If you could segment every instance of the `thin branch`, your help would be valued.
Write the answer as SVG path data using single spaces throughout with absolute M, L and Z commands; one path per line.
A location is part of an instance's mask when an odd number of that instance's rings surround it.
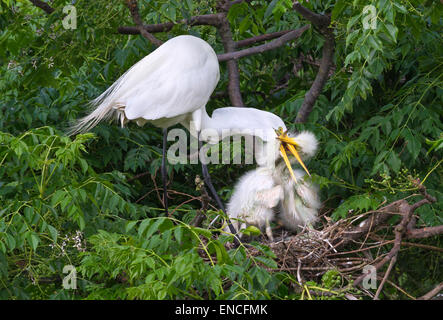
M 264 44 L 257 46 L 245 49 L 238 51 L 227 53 L 217 55 L 220 62 L 221 62 L 233 59 L 238 59 L 247 56 L 261 53 L 283 46 L 287 42 L 298 38 L 311 26 L 307 25 L 303 27 L 289 32 L 274 40 Z
M 429 300 L 439 293 L 443 290 L 443 282 L 442 282 L 439 284 L 433 289 L 426 294 L 421 297 L 418 298 L 418 300 Z
M 281 31 L 265 34 L 252 37 L 242 40 L 240 40 L 235 43 L 235 47 L 238 48 L 249 46 L 257 43 L 260 42 L 271 40 L 279 37 L 292 31 L 294 30 L 284 30 L 282 31 Z
M 384 285 L 397 259 L 397 257 L 396 256 L 391 259 L 391 260 L 387 270 L 379 286 L 373 299 L 374 300 L 379 300 L 379 296 Z
M 304 18 L 312 23 L 318 27 L 318 28 L 323 29 L 328 27 L 330 23 L 330 18 L 324 15 L 315 13 L 303 6 L 297 1 L 293 4 L 293 9 L 303 16 Z
M 419 229 L 415 229 L 407 230 L 405 237 L 408 238 L 421 239 L 431 237 L 438 235 L 443 234 L 443 224 L 439 226 L 431 227 L 427 227 Z
M 233 53 L 235 52 L 236 45 L 233 39 L 228 19 L 227 18 L 227 12 L 229 9 L 229 1 L 225 0 L 217 0 L 217 9 L 223 13 L 220 20 L 220 24 L 218 30 L 220 34 L 221 40 L 226 54 Z M 244 105 L 242 98 L 240 89 L 239 70 L 238 65 L 236 61 L 232 59 L 227 61 L 228 77 L 229 78 L 228 85 L 228 91 L 231 102 L 233 106 L 243 107 Z
M 362 222 L 359 226 L 353 227 L 345 231 L 343 235 L 343 241 L 338 247 L 342 247 L 364 236 L 368 233 L 372 226 L 373 228 L 380 225 L 386 221 L 394 214 L 400 214 L 402 206 L 408 205 L 406 200 L 402 199 L 389 204 L 373 212 L 369 218 Z
M 135 24 L 136 24 L 139 31 L 141 35 L 156 46 L 160 46 L 163 42 L 156 38 L 143 27 L 143 23 L 140 16 L 138 6 L 137 0 L 127 0 L 127 5 L 130 11 Z
M 197 25 L 208 25 L 218 27 L 220 22 L 221 16 L 224 14 L 219 13 L 215 14 L 210 14 L 204 15 L 194 16 L 189 19 L 183 19 L 176 22 L 169 22 L 157 24 L 153 24 L 143 25 L 143 29 L 151 33 L 156 33 L 170 31 L 175 25 L 180 24 L 192 26 Z M 140 34 L 140 30 L 136 27 L 130 26 L 123 26 L 118 28 L 118 32 L 121 34 Z
M 54 12 L 56 10 L 53 8 L 47 3 L 43 1 L 39 0 L 29 0 L 34 6 L 38 7 L 43 10 L 48 14 L 50 14 Z
M 233 5 L 238 4 L 244 2 L 245 2 L 249 3 L 253 1 L 254 0 L 232 0 L 234 1 L 230 1 L 228 4 L 228 8 L 229 8 Z
M 330 17 L 325 15 L 315 13 L 306 8 L 296 1 L 293 8 L 307 20 L 316 26 L 325 39 L 322 50 L 322 57 L 320 63 L 319 70 L 314 81 L 309 90 L 306 94 L 302 105 L 297 115 L 295 122 L 300 123 L 306 122 L 310 113 L 311 113 L 317 99 L 330 75 L 330 71 L 333 61 L 335 42 L 333 31 L 329 26 L 330 24 Z

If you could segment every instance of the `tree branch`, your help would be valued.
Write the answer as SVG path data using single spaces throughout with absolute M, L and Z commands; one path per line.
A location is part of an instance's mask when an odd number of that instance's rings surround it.
M 228 53 L 220 54 L 218 56 L 220 62 L 227 61 L 233 59 L 238 59 L 247 56 L 260 53 L 274 49 L 282 46 L 287 42 L 295 39 L 300 37 L 304 31 L 306 31 L 310 26 L 308 25 L 301 28 L 288 32 L 284 34 L 278 38 L 265 44 L 245 49 L 238 51 Z
M 431 227 L 427 227 L 419 229 L 415 229 L 407 230 L 406 234 L 405 235 L 406 238 L 421 239 L 431 237 L 438 235 L 443 234 L 443 224 L 439 226 Z
M 127 5 L 130 11 L 135 24 L 137 25 L 137 28 L 142 36 L 152 43 L 156 46 L 160 46 L 163 42 L 158 39 L 155 37 L 144 28 L 139 12 L 137 0 L 127 0 Z
M 228 19 L 227 18 L 227 13 L 229 9 L 229 1 L 225 0 L 217 0 L 217 9 L 222 11 L 219 28 L 218 28 L 225 52 L 227 54 L 235 52 L 236 45 L 233 39 Z M 240 107 L 244 106 L 242 98 L 240 89 L 239 70 L 238 66 L 237 61 L 232 59 L 227 61 L 228 77 L 229 78 L 228 85 L 228 92 L 232 105 Z
M 377 271 L 389 261 L 391 261 L 387 272 L 385 275 L 384 279 L 386 279 L 390 272 L 400 250 L 403 237 L 405 237 L 408 231 L 415 231 L 413 230 L 408 230 L 414 211 L 419 207 L 425 204 L 436 202 L 436 199 L 428 194 L 425 187 L 421 185 L 419 179 L 413 181 L 425 198 L 411 205 L 404 199 L 395 202 L 392 204 L 398 204 L 398 213 L 402 215 L 402 219 L 398 225 L 394 229 L 395 234 L 394 245 L 388 254 L 379 262 L 375 266 Z M 358 286 L 362 282 L 366 275 L 365 274 L 358 277 L 354 282 L 353 286 Z M 443 226 L 435 227 L 441 232 L 443 232 Z M 380 287 L 375 297 L 377 298 L 381 291 Z M 386 208 L 390 206 L 384 207 Z
M 320 63 L 319 69 L 315 79 L 310 89 L 306 94 L 302 105 L 297 115 L 295 122 L 300 123 L 306 122 L 310 113 L 311 113 L 316 101 L 318 97 L 322 91 L 325 84 L 329 77 L 330 69 L 333 64 L 332 61 L 333 59 L 335 42 L 334 37 L 332 31 L 329 31 L 327 35 L 325 35 L 325 40 L 322 51 L 322 57 Z
M 439 293 L 443 290 L 443 282 L 442 282 L 436 286 L 436 287 L 426 294 L 421 297 L 418 298 L 418 300 L 429 300 Z
M 324 15 L 315 13 L 303 6 L 297 1 L 296 0 L 293 6 L 293 9 L 303 16 L 305 19 L 309 21 L 315 25 L 320 29 L 324 29 L 328 27 L 330 23 L 330 18 Z
M 330 69 L 333 64 L 332 62 L 334 53 L 335 41 L 333 30 L 329 28 L 330 22 L 330 17 L 320 14 L 315 13 L 304 7 L 297 1 L 294 4 L 293 8 L 307 20 L 316 26 L 325 39 L 322 51 L 322 57 L 320 63 L 319 70 L 314 81 L 309 90 L 306 94 L 302 105 L 297 115 L 295 122 L 300 123 L 306 122 L 307 119 L 313 108 L 318 97 L 322 91 L 325 84 L 329 77 Z
M 294 30 L 282 30 L 284 31 L 280 31 L 267 34 L 260 35 L 252 37 L 242 40 L 240 40 L 235 43 L 235 47 L 238 48 L 249 46 L 255 44 L 259 42 L 261 42 L 274 39 L 282 36 Z
M 174 26 L 178 24 L 182 24 L 191 26 L 198 25 L 208 25 L 218 27 L 220 22 L 221 16 L 224 14 L 219 13 L 217 14 L 211 14 L 196 16 L 194 16 L 189 19 L 183 19 L 176 22 L 171 22 L 156 24 L 143 25 L 143 28 L 148 32 L 152 33 L 156 33 L 170 31 Z M 123 26 L 118 28 L 118 32 L 121 34 L 139 34 L 140 30 L 136 27 L 130 26 Z
M 54 12 L 56 10 L 53 8 L 47 3 L 43 1 L 39 0 L 29 0 L 34 6 L 38 7 L 43 10 L 48 14 L 50 14 Z

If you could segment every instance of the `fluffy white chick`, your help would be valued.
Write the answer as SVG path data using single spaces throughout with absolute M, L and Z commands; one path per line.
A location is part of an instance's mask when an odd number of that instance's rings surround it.
M 227 206 L 227 212 L 237 230 L 244 228 L 248 225 L 253 225 L 265 231 L 269 239 L 273 239 L 270 222 L 274 220 L 276 208 L 280 211 L 279 215 L 284 227 L 295 231 L 301 226 L 314 223 L 317 217 L 317 211 L 320 207 L 320 202 L 317 193 L 317 189 L 310 183 L 304 180 L 304 172 L 300 170 L 294 170 L 297 184 L 291 176 L 284 161 L 280 160 L 274 169 L 268 166 L 261 166 L 246 173 L 235 186 L 233 194 Z M 290 134 L 297 142 L 299 154 L 304 160 L 313 156 L 317 149 L 318 142 L 312 133 L 305 131 L 295 135 Z M 291 164 L 296 164 L 296 159 L 294 158 Z
M 244 229 L 248 225 L 253 225 L 266 232 L 269 239 L 273 240 L 270 222 L 274 219 L 275 215 L 273 209 L 277 206 L 283 195 L 283 190 L 281 186 L 276 184 L 273 178 L 273 174 L 272 170 L 266 167 L 259 167 L 248 172 L 240 178 L 234 189 L 232 196 L 227 206 L 227 212 L 236 230 Z M 229 232 L 228 227 L 225 232 Z
M 318 209 L 322 206 L 318 194 L 318 188 L 307 179 L 305 179 L 305 172 L 301 170 L 294 170 L 294 174 L 296 178 L 297 182 L 294 181 L 288 171 L 287 166 L 283 163 L 278 163 L 274 175 L 275 183 L 283 188 L 283 196 L 279 204 L 279 217 L 284 227 L 295 232 L 308 225 L 313 225 L 317 219 L 318 215 Z M 298 149 L 303 160 L 308 159 L 315 155 L 318 147 L 318 142 L 312 132 L 304 131 L 298 134 L 293 137 L 297 141 Z M 291 164 L 295 164 L 295 160 L 291 160 Z

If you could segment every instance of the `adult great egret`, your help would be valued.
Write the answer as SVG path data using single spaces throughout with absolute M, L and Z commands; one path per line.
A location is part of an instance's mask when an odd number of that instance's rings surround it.
M 195 123 L 197 132 L 201 131 L 200 122 L 200 110 L 205 110 L 205 106 L 217 84 L 220 76 L 217 56 L 211 46 L 201 39 L 193 36 L 183 35 L 169 40 L 134 65 L 97 98 L 91 102 L 95 109 L 88 115 L 80 120 L 70 129 L 70 135 L 90 130 L 102 120 L 118 119 L 122 127 L 129 121 L 135 121 L 140 127 L 148 122 L 163 129 L 163 150 L 162 169 L 165 211 L 168 212 L 168 207 L 166 187 L 166 138 L 167 128 L 181 122 L 187 123 L 191 120 Z M 203 170 L 204 177 L 207 170 Z M 212 185 L 209 179 L 208 184 Z
M 300 170 L 293 170 L 283 161 L 277 159 L 276 167 L 262 166 L 248 172 L 240 178 L 234 189 L 232 196 L 227 206 L 228 217 L 234 221 L 233 223 L 237 230 L 242 229 L 248 225 L 253 225 L 265 230 L 269 239 L 273 240 L 270 222 L 275 219 L 276 210 L 284 227 L 295 231 L 306 225 L 315 222 L 320 204 L 316 187 L 303 179 L 305 173 Z M 315 154 L 317 147 L 317 141 L 311 132 L 302 132 L 291 139 L 296 142 L 302 158 L 307 159 Z
M 289 150 L 301 161 L 298 155 L 295 142 L 286 136 L 286 128 L 282 119 L 272 113 L 252 108 L 240 108 L 228 107 L 215 110 L 210 118 L 205 107 L 219 80 L 219 66 L 217 56 L 211 46 L 202 39 L 188 35 L 181 35 L 167 41 L 133 66 L 116 81 L 102 94 L 91 103 L 94 109 L 90 114 L 81 119 L 70 129 L 70 135 L 90 130 L 102 120 L 117 119 L 123 127 L 129 121 L 134 121 L 140 126 L 149 123 L 163 129 L 163 155 L 162 168 L 165 210 L 167 211 L 167 199 L 165 174 L 166 162 L 166 138 L 167 128 L 178 123 L 197 133 L 197 137 L 201 146 L 200 132 L 206 129 L 214 129 L 218 132 L 228 129 L 230 135 L 240 134 L 245 130 L 254 130 L 259 133 L 252 133 L 266 142 L 275 142 L 278 137 L 281 143 L 280 151 L 284 158 L 286 163 L 290 168 L 285 149 Z M 219 207 L 224 211 L 224 207 L 213 186 L 206 166 L 202 160 L 202 168 L 204 180 L 214 197 Z M 229 223 L 231 232 L 235 234 L 235 230 Z M 282 129 L 276 134 L 278 128 Z

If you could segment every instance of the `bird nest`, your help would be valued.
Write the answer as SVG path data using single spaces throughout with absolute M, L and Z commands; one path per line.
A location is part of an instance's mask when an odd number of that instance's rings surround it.
M 303 279 L 307 280 L 314 279 L 322 275 L 327 271 L 333 269 L 342 274 L 348 274 L 360 270 L 366 265 L 370 263 L 369 259 L 357 255 L 352 252 L 343 251 L 339 251 L 342 245 L 351 224 L 350 220 L 342 220 L 335 222 L 324 216 L 324 224 L 318 229 L 306 228 L 294 235 L 281 228 L 276 234 L 275 241 L 270 241 L 265 238 L 263 242 L 274 252 L 279 271 L 285 271 L 296 275 L 300 282 Z M 259 255 L 260 251 L 252 247 L 249 252 L 253 255 Z
M 378 299 L 385 283 L 389 283 L 393 287 L 406 296 L 412 299 L 430 299 L 443 289 L 443 282 L 428 293 L 418 298 L 413 297 L 398 285 L 388 279 L 401 248 L 408 247 L 416 247 L 437 252 L 443 252 L 440 247 L 414 242 L 413 239 L 423 239 L 433 237 L 443 233 L 443 226 L 428 227 L 418 226 L 419 217 L 415 214 L 415 210 L 424 205 L 435 203 L 436 198 L 428 194 L 425 188 L 418 179 L 414 183 L 419 193 L 412 194 L 402 199 L 389 203 L 384 202 L 377 209 L 335 221 L 328 217 L 331 210 L 321 213 L 319 223 L 315 228 L 305 228 L 296 234 L 292 234 L 280 227 L 273 231 L 274 242 L 262 236 L 261 242 L 266 245 L 274 252 L 277 268 L 268 271 L 285 271 L 295 276 L 300 284 L 310 280 L 316 281 L 329 270 L 336 270 L 342 277 L 352 281 L 352 287 L 358 287 L 369 296 Z M 383 276 L 375 276 L 381 281 L 375 294 L 361 287 L 362 282 L 369 275 L 363 271 L 369 265 L 378 272 L 388 264 Z M 242 243 L 248 250 L 248 255 L 257 256 L 263 254 L 257 247 L 248 245 L 246 239 L 242 239 Z M 397 224 L 392 225 L 392 218 L 398 216 Z

